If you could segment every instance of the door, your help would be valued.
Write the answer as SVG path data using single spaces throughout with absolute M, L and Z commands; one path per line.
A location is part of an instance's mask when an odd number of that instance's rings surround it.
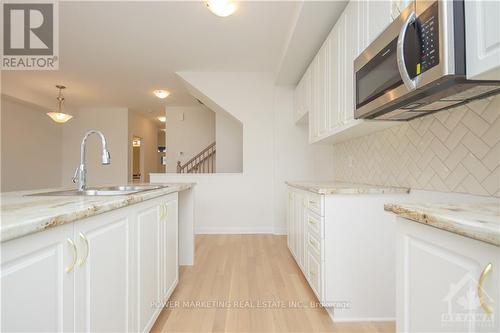
M 465 17 L 467 78 L 481 80 L 500 80 L 500 1 L 481 1 L 465 0 Z
M 178 200 L 170 200 L 160 206 L 161 229 L 162 238 L 160 239 L 161 247 L 160 263 L 161 271 L 160 279 L 161 291 L 160 300 L 167 301 L 176 286 L 178 282 L 178 204 Z
M 77 255 L 72 238 L 73 234 L 73 224 L 67 224 L 22 238 L 9 241 L 1 244 L 1 265 L 0 269 L 1 299 L 1 332 L 62 332 L 73 331 L 74 319 L 73 313 L 74 263 Z
M 398 222 L 397 247 L 397 332 L 499 332 L 499 280 L 500 249 L 494 246 L 400 218 Z M 478 296 L 478 289 L 481 284 L 484 303 L 492 306 L 493 316 L 487 315 Z M 486 268 L 489 263 L 494 269 L 488 273 Z
M 143 332 L 148 331 L 156 318 L 155 314 L 160 311 L 157 303 L 160 298 L 160 240 L 161 236 L 160 217 L 160 204 L 156 204 L 139 211 L 137 216 L 136 233 L 137 277 L 137 321 L 138 327 L 137 331 Z
M 77 243 L 79 256 L 75 273 L 75 329 L 80 332 L 123 332 L 132 330 L 133 326 L 131 326 L 133 289 L 131 285 L 132 271 L 130 267 L 132 263 L 131 228 L 132 224 L 129 219 L 130 210 L 123 209 L 103 215 L 90 218 L 75 224 L 74 238 Z

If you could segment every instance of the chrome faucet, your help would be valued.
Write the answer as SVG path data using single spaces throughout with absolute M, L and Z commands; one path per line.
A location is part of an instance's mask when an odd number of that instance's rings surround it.
M 107 148 L 106 140 L 102 132 L 95 130 L 89 130 L 84 136 L 81 143 L 80 164 L 77 168 L 74 175 L 72 179 L 73 183 L 78 183 L 78 190 L 83 192 L 86 188 L 86 168 L 85 164 L 86 148 L 86 142 L 88 137 L 93 134 L 96 134 L 100 136 L 102 146 L 102 150 L 101 161 L 103 165 L 109 165 L 111 159 L 110 154 Z

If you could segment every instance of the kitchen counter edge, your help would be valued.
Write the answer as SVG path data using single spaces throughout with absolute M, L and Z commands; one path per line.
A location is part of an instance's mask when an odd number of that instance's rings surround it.
M 2 208 L 0 226 L 0 243 L 15 239 L 56 227 L 60 225 L 71 223 L 107 212 L 122 208 L 170 194 L 183 191 L 193 187 L 196 183 L 178 183 L 174 184 L 157 184 L 169 186 L 163 188 L 130 194 L 115 196 L 106 196 L 94 197 L 51 197 L 51 202 L 57 205 L 58 198 L 63 206 L 65 202 L 76 207 L 70 210 L 66 209 L 57 212 L 57 208 L 53 207 L 53 213 L 49 209 L 48 213 L 40 216 L 29 218 L 21 215 L 13 221 L 15 217 L 16 211 L 14 207 L 11 216 L 4 215 L 4 209 L 8 210 L 16 204 L 2 204 Z M 27 198 L 26 194 L 41 192 L 44 190 L 37 190 L 35 191 L 25 191 L 19 192 L 19 198 Z M 26 206 L 26 208 L 18 208 L 17 212 L 30 209 L 29 202 L 20 203 L 16 206 Z M 14 192 L 4 194 L 11 196 L 16 196 Z M 68 203 L 68 199 L 73 199 L 76 201 Z M 46 197 L 29 197 L 32 198 L 48 198 Z

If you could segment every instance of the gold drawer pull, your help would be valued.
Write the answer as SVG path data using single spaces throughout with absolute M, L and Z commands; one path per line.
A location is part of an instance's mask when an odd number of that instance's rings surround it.
M 493 309 L 491 305 L 487 304 L 484 298 L 483 289 L 484 282 L 489 273 L 491 272 L 492 268 L 492 264 L 488 263 L 485 267 L 481 273 L 479 280 L 477 291 L 478 299 L 479 297 L 480 304 L 484 311 L 489 315 L 493 314 Z
M 310 219 L 308 220 L 309 224 L 313 225 L 317 224 L 317 221 L 312 219 Z
M 316 250 L 317 248 L 318 247 L 316 242 L 312 240 L 309 240 L 309 244 L 315 248 Z
M 85 263 L 88 257 L 89 253 L 89 244 L 88 240 L 85 235 L 81 232 L 79 234 L 80 237 L 85 243 L 86 248 L 85 257 L 80 260 L 79 265 L 79 266 L 83 266 Z
M 77 250 L 75 245 L 73 241 L 69 238 L 68 237 L 67 242 L 70 246 L 72 250 L 73 255 L 73 259 L 71 265 L 65 268 L 66 273 L 70 273 L 74 268 L 75 265 L 77 261 Z

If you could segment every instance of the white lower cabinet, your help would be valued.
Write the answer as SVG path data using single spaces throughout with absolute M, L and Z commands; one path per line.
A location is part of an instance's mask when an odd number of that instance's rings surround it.
M 1 244 L 1 265 L 0 269 L 1 299 L 1 332 L 64 332 L 73 331 L 74 323 L 74 276 L 72 272 L 76 255 L 73 240 L 73 225 L 64 225 L 56 228 Z
M 408 198 L 408 194 L 344 194 L 322 195 L 288 186 L 289 199 L 288 216 L 288 247 L 318 300 L 327 310 L 333 320 L 350 321 L 395 320 L 395 250 L 394 246 L 395 222 L 392 216 L 383 211 L 382 206 L 387 202 L 399 202 Z
M 149 331 L 161 310 L 161 306 L 170 296 L 178 281 L 178 193 L 168 195 L 126 207 L 10 241 L 1 244 L 1 332 L 40 332 L 139 332 Z
M 132 284 L 132 261 L 130 260 L 133 256 L 132 247 L 131 230 L 133 226 L 127 213 L 117 210 L 101 216 L 97 216 L 75 223 L 73 238 L 77 245 L 79 257 L 74 271 L 75 285 L 75 330 L 79 332 L 123 332 L 132 330 L 131 319 L 133 301 Z
M 500 327 L 500 248 L 495 246 L 461 236 L 398 217 L 397 234 L 397 332 L 500 332 Z

